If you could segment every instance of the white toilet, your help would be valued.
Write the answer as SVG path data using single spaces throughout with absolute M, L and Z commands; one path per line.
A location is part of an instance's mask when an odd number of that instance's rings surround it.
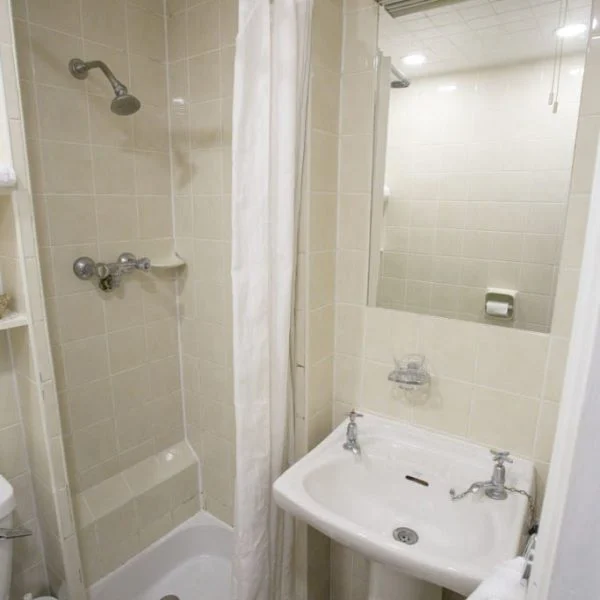
M 9 600 L 11 577 L 13 546 L 13 539 L 2 539 L 0 536 L 0 600 Z M 12 486 L 0 475 L 0 529 L 10 529 L 13 524 L 13 513 L 16 505 Z

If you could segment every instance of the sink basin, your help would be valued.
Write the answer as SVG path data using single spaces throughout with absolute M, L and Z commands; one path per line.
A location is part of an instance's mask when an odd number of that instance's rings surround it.
M 277 479 L 274 485 L 274 498 L 279 506 L 344 545 L 356 550 L 370 559 L 388 565 L 417 578 L 465 595 L 470 594 L 498 563 L 518 555 L 528 522 L 528 503 L 524 495 L 510 494 L 506 500 L 494 500 L 481 495 L 472 495 L 457 501 L 451 501 L 448 490 L 465 491 L 473 482 L 490 480 L 493 467 L 492 456 L 486 448 L 372 415 L 366 414 L 358 421 L 361 455 L 355 455 L 342 447 L 345 440 L 346 424 L 342 424 L 320 444 Z M 506 485 L 534 493 L 534 470 L 531 462 L 514 458 L 514 464 L 507 464 Z M 404 527 L 418 534 L 418 541 L 412 545 L 395 540 L 393 530 Z

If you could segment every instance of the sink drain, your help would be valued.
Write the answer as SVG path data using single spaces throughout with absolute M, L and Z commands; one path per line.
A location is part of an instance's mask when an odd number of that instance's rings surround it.
M 161 598 L 161 600 L 180 600 L 178 596 L 170 594 Z
M 395 540 L 404 543 L 408 545 L 413 545 L 418 542 L 419 538 L 418 534 L 414 530 L 405 527 L 396 528 L 393 532 L 393 536 Z

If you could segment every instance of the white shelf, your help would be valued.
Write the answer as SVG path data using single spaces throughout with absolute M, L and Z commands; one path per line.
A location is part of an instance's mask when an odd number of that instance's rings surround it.
M 4 316 L 0 320 L 0 331 L 19 327 L 28 326 L 28 320 L 26 316 L 22 314 L 9 312 Z
M 162 269 L 173 269 L 181 267 L 186 264 L 185 260 L 180 257 L 177 253 L 173 253 L 171 256 L 156 258 L 158 259 L 151 259 L 151 268 Z

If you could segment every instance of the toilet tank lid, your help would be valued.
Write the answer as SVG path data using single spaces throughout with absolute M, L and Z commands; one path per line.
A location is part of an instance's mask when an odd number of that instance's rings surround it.
M 15 508 L 15 504 L 14 491 L 12 486 L 5 478 L 0 475 L 0 520 L 12 513 Z

